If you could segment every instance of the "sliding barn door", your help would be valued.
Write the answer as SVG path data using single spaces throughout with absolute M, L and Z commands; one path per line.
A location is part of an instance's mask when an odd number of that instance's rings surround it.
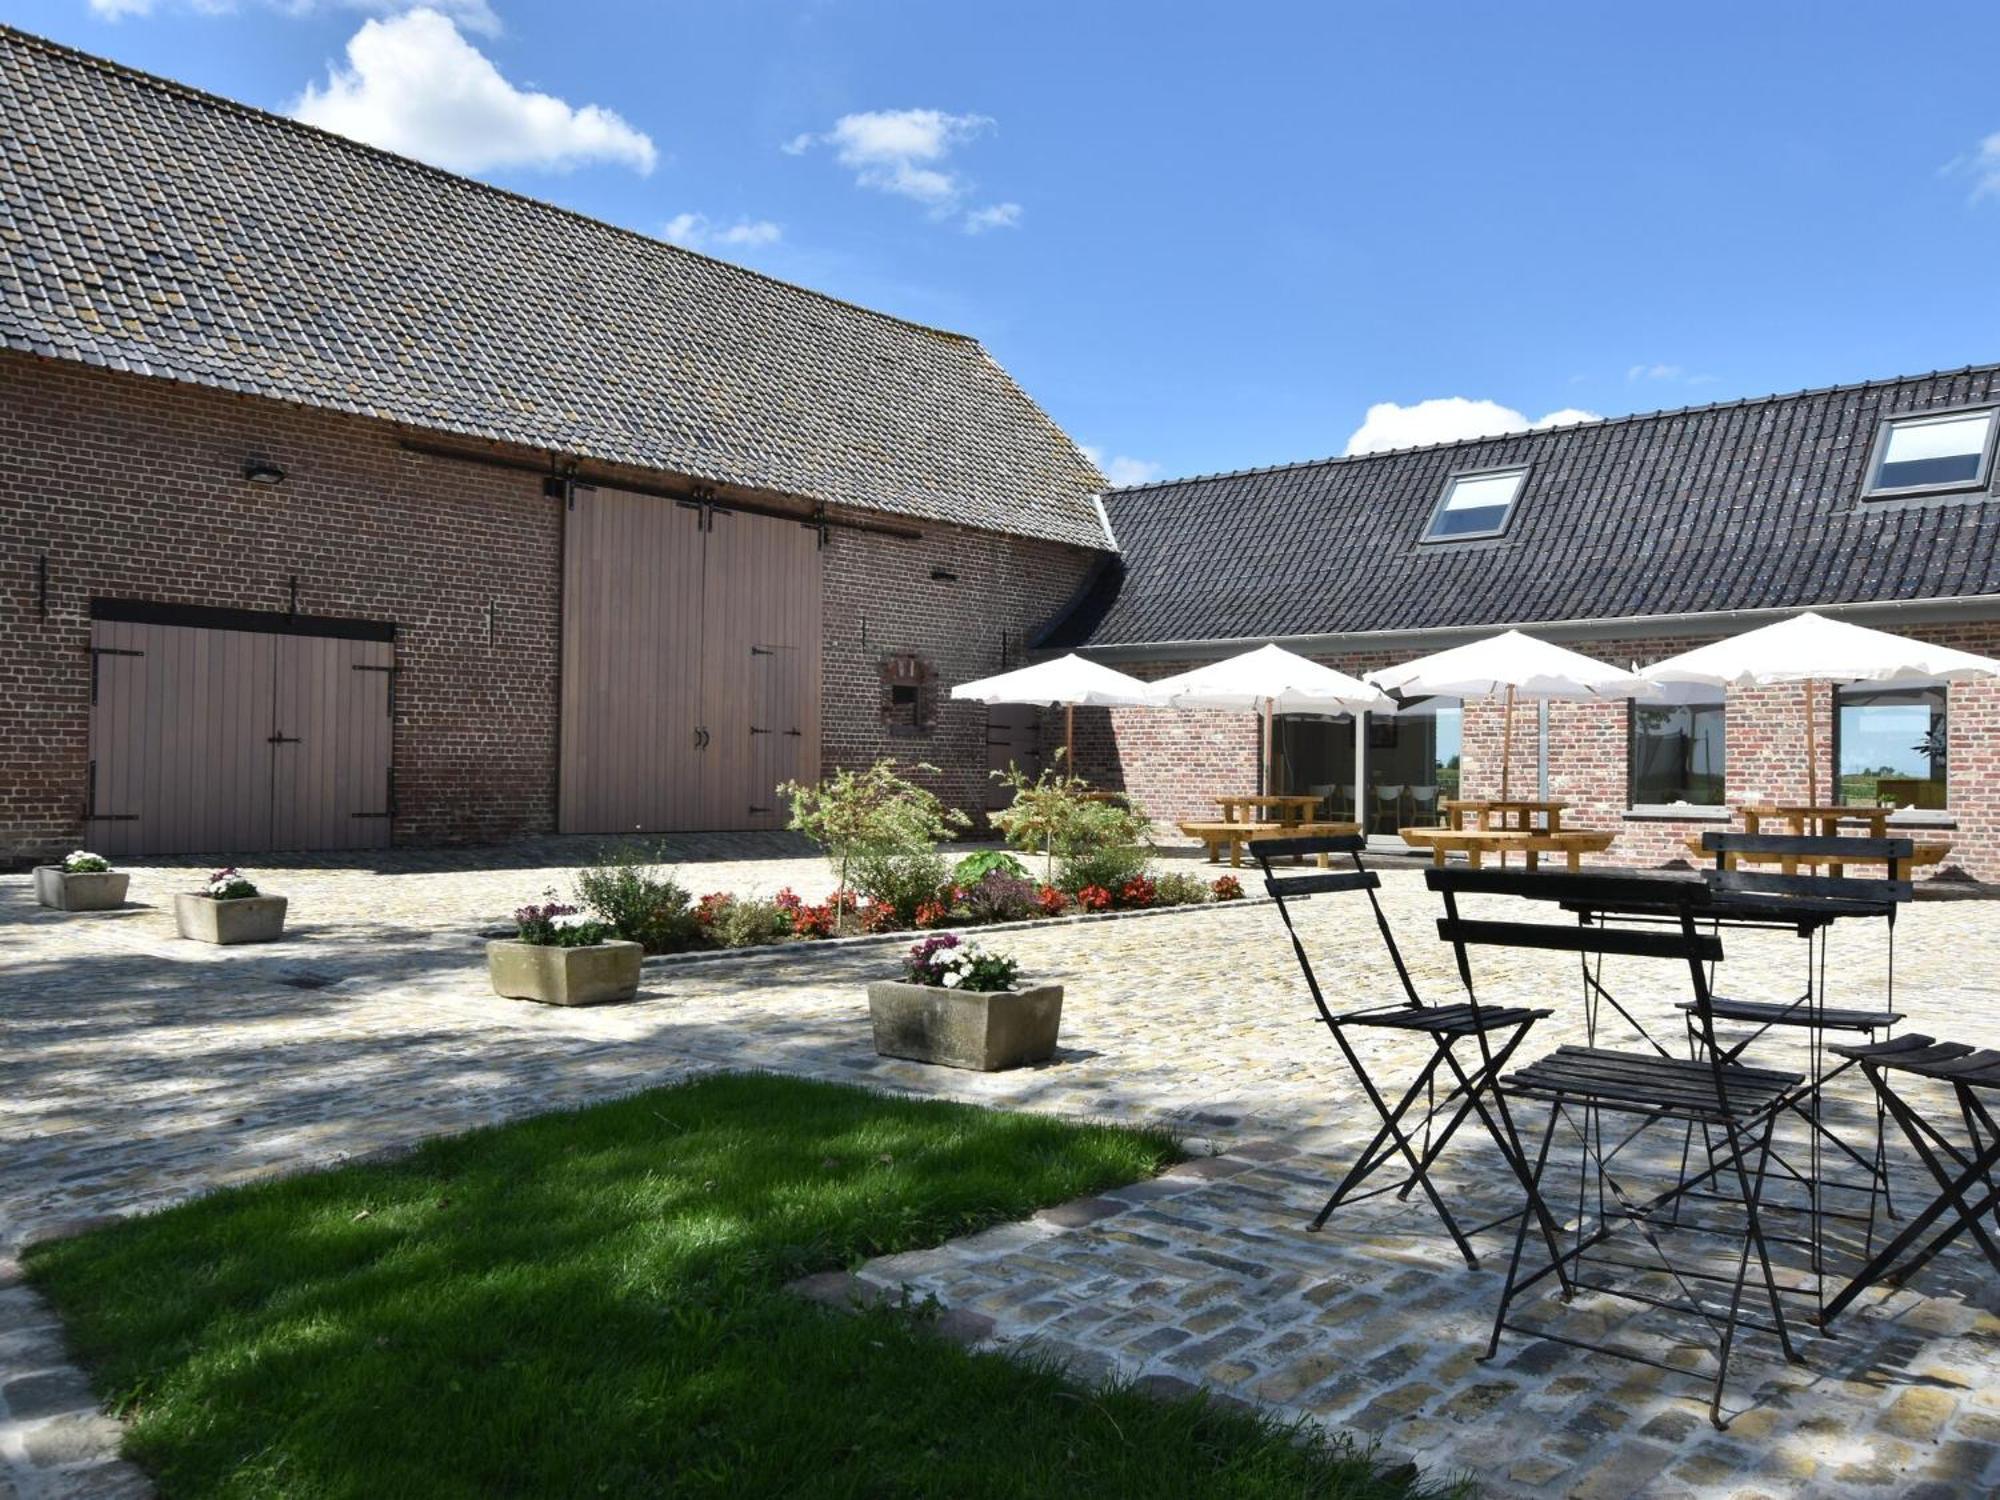
M 778 828 L 785 822 L 776 784 L 817 775 L 821 581 L 816 532 L 793 522 L 600 488 L 577 487 L 566 520 L 561 828 L 570 833 Z

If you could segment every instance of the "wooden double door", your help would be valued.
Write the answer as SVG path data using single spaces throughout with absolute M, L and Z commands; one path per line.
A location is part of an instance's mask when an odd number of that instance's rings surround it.
M 817 532 L 799 523 L 598 487 L 573 488 L 565 528 L 560 826 L 566 832 L 768 829 L 783 826 L 788 812 L 774 789 L 785 780 L 815 778 L 819 759 L 821 568 Z
M 98 617 L 92 623 L 90 749 L 86 796 L 86 838 L 93 851 L 112 856 L 207 852 L 220 855 L 383 846 L 390 842 L 394 792 L 392 760 L 394 642 L 300 633 L 274 628 L 229 628 Z

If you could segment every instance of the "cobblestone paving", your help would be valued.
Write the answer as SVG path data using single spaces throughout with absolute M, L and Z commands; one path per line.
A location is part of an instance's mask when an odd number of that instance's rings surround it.
M 173 939 L 169 895 L 192 884 L 187 865 L 137 869 L 127 912 L 68 916 L 36 909 L 25 877 L 0 876 L 0 1496 L 146 1493 L 141 1477 L 104 1456 L 116 1430 L 62 1359 L 59 1330 L 4 1257 L 28 1239 L 167 1204 L 212 1188 L 670 1081 L 704 1068 L 761 1067 L 1022 1107 L 1119 1118 L 1171 1117 L 1218 1150 L 1161 1180 L 863 1272 L 874 1284 L 934 1293 L 1006 1349 L 1035 1343 L 1088 1370 L 1191 1382 L 1363 1433 L 1440 1471 L 1473 1471 L 1493 1494 L 1991 1494 L 2000 1468 L 2000 1324 L 1977 1257 L 1951 1251 L 1909 1292 L 1863 1302 L 1834 1339 L 1802 1337 L 1807 1364 L 1788 1369 L 1753 1335 L 1742 1354 L 1727 1433 L 1708 1428 L 1696 1384 L 1514 1334 L 1491 1365 L 1479 1363 L 1506 1244 L 1496 1231 L 1479 1237 L 1485 1269 L 1466 1271 L 1424 1209 L 1383 1197 L 1343 1212 L 1322 1236 L 1302 1226 L 1372 1121 L 1308 1009 L 1271 910 L 1250 906 L 1018 932 L 1007 941 L 1032 972 L 1067 984 L 1063 1053 L 1047 1067 L 986 1077 L 875 1058 L 860 987 L 893 960 L 882 948 L 794 952 L 737 962 L 650 966 L 638 1004 L 575 1012 L 504 1001 L 487 992 L 476 930 L 554 885 L 592 845 L 555 840 L 458 856 L 383 855 L 366 868 L 300 861 L 255 872 L 294 903 L 283 943 L 223 951 Z M 1990 904 L 1934 902 L 1911 909 L 1900 928 L 1899 990 L 1918 1029 L 2000 1043 L 1991 1002 L 2000 940 Z M 673 852 L 696 889 L 819 890 L 825 867 L 782 839 L 683 842 Z M 1491 964 L 1490 994 L 1556 1001 L 1529 1050 L 1581 1037 L 1574 971 L 1555 957 L 1510 954 Z M 1364 912 L 1335 898 L 1306 908 L 1349 997 L 1378 996 L 1391 981 Z M 1450 994 L 1450 952 L 1426 936 L 1436 909 L 1415 873 L 1388 875 L 1388 902 L 1427 994 Z M 1797 940 L 1763 934 L 1731 940 L 1732 991 L 1781 994 L 1800 970 Z M 1452 1156 L 1453 1195 L 1471 1222 L 1506 1210 L 1493 1157 L 1470 1143 Z M 1836 933 L 1833 969 L 1849 994 L 1878 988 L 1885 963 L 1880 930 Z M 1538 1306 L 1556 1332 L 1612 1327 L 1622 1312 Z M 1618 979 L 1636 994 L 1661 977 L 1636 961 Z

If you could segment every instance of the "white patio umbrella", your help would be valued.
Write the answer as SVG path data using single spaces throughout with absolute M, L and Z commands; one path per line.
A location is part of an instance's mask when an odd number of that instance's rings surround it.
M 1662 684 L 1696 684 L 1725 688 L 1802 683 L 1806 725 L 1808 805 L 1817 805 L 1817 746 L 1813 694 L 1816 683 L 1964 681 L 2000 675 L 2000 661 L 1807 612 L 1670 658 L 1643 669 L 1641 676 Z
M 1263 753 L 1267 788 L 1273 773 L 1273 724 L 1276 713 L 1354 713 L 1393 707 L 1393 701 L 1383 692 L 1365 682 L 1269 643 L 1263 647 L 1150 684 L 1152 702 L 1166 707 L 1260 710 L 1263 716 Z
M 1065 772 L 1073 771 L 1073 717 L 1075 706 L 1149 706 L 1153 701 L 1147 683 L 1073 654 L 951 688 L 951 699 L 989 704 L 1019 704 L 1065 708 Z
M 1515 630 L 1510 631 L 1366 674 L 1368 682 L 1406 697 L 1474 698 L 1505 695 L 1501 799 L 1509 796 L 1514 705 L 1518 699 L 1621 699 L 1653 696 L 1657 691 L 1645 678 Z

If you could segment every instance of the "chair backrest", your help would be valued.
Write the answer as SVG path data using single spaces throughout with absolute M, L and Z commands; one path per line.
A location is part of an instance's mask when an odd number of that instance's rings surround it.
M 1662 873 L 1534 872 L 1494 869 L 1433 868 L 1425 872 L 1428 886 L 1442 895 L 1446 914 L 1438 921 L 1439 936 L 1453 945 L 1457 968 L 1476 1017 L 1480 1006 L 1468 950 L 1482 945 L 1578 953 L 1588 983 L 1591 958 L 1614 955 L 1683 960 L 1686 964 L 1704 1055 L 1709 1059 L 1718 1105 L 1726 1115 L 1731 1107 L 1721 1074 L 1722 1054 L 1715 1035 L 1709 967 L 1724 957 L 1720 936 L 1700 929 L 1697 918 L 1712 900 L 1705 881 Z M 1546 903 L 1563 921 L 1469 919 L 1460 915 L 1457 898 L 1462 894 L 1504 895 Z M 1657 914 L 1648 922 L 1617 921 L 1607 914 L 1637 908 Z
M 1392 962 L 1408 1007 L 1419 1008 L 1423 1005 L 1379 899 L 1380 876 L 1363 867 L 1360 857 L 1367 843 L 1360 835 L 1318 835 L 1252 840 L 1248 846 L 1261 871 L 1265 891 L 1273 898 L 1320 1018 L 1331 1028 L 1336 1018 L 1317 979 L 1307 949 L 1293 919 L 1290 903 L 1319 895 L 1359 891 L 1366 893 L 1377 929 Z M 1343 856 L 1349 867 L 1294 874 L 1274 873 L 1273 860 L 1308 855 Z
M 1819 836 L 1709 832 L 1702 836 L 1703 849 L 1715 857 L 1715 867 L 1703 873 L 1712 889 L 1725 895 L 1748 896 L 1782 903 L 1792 901 L 1835 904 L 1845 913 L 1876 911 L 1893 919 L 1896 906 L 1913 898 L 1914 886 L 1904 873 L 1915 854 L 1915 841 L 1904 837 Z M 1730 868 L 1733 857 L 1750 856 L 1762 862 L 1789 860 L 1830 866 L 1826 874 L 1810 869 L 1806 873 Z M 1856 876 L 1845 873 L 1847 864 L 1882 865 L 1883 876 Z M 1839 874 L 1830 868 L 1838 862 Z

